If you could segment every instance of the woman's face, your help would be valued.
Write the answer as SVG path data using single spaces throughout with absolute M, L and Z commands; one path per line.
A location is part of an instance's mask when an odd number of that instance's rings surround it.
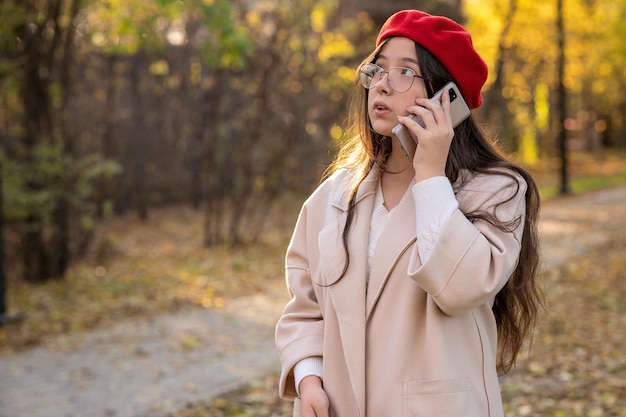
M 415 98 L 427 96 L 424 80 L 413 75 L 421 76 L 414 40 L 398 37 L 387 41 L 374 63 L 388 71 L 392 68 L 403 68 L 408 70 L 393 70 L 391 77 L 391 86 L 386 72 L 380 77 L 375 76 L 368 92 L 368 114 L 373 129 L 379 134 L 386 136 L 392 136 L 392 130 L 398 123 L 397 117 L 408 115 L 407 107 L 415 104 Z M 409 89 L 404 92 L 394 91 L 393 87 L 397 90 L 402 90 L 404 86 L 408 85 L 409 78 L 412 78 L 412 83 Z

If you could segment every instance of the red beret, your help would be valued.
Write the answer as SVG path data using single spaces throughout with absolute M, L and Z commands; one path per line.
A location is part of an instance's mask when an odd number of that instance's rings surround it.
M 480 91 L 486 80 L 488 71 L 486 64 L 474 49 L 470 34 L 461 26 L 449 18 L 431 15 L 417 10 L 403 10 L 393 15 L 384 23 L 377 37 L 376 46 L 390 37 L 403 37 L 408 38 L 421 45 L 436 57 L 451 74 L 462 92 L 470 108 L 478 108 L 482 103 Z

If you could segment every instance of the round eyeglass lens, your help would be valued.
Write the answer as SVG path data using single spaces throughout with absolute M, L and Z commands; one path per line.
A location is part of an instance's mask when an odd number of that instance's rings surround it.
M 408 91 L 411 87 L 415 78 L 423 78 L 416 74 L 415 71 L 409 68 L 401 67 L 394 67 L 386 71 L 381 67 L 375 64 L 363 64 L 359 70 L 360 83 L 367 89 L 371 89 L 382 79 L 383 74 L 387 74 L 387 80 L 392 90 L 401 93 Z

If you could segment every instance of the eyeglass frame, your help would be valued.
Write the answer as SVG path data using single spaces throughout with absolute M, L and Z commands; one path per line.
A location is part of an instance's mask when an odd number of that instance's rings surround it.
M 397 90 L 393 87 L 390 72 L 395 69 L 404 69 L 416 72 L 414 69 L 406 67 L 392 67 L 386 70 L 381 66 L 377 64 L 369 62 L 371 63 L 365 63 L 360 66 L 358 70 L 360 83 L 365 89 L 370 90 L 374 88 L 383 79 L 382 74 L 387 74 L 387 81 L 391 89 L 397 93 L 404 93 L 408 91 L 412 86 L 414 82 L 415 78 L 419 78 L 426 82 L 427 81 L 432 81 L 430 78 L 415 74 L 413 75 L 413 79 L 406 90 L 402 91 Z M 361 70 L 365 66 L 374 66 L 379 69 L 371 76 L 373 78 L 377 74 L 381 74 L 380 79 L 372 84 L 370 81 L 370 86 L 368 87 L 364 84 L 361 75 L 367 76 L 367 74 Z

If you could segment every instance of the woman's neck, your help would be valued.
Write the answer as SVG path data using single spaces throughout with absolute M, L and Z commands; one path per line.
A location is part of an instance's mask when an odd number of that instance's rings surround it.
M 398 204 L 404 195 L 415 175 L 413 167 L 411 163 L 402 152 L 394 147 L 394 150 L 388 158 L 386 162 L 384 171 L 381 176 L 381 185 L 386 208 L 390 210 Z

